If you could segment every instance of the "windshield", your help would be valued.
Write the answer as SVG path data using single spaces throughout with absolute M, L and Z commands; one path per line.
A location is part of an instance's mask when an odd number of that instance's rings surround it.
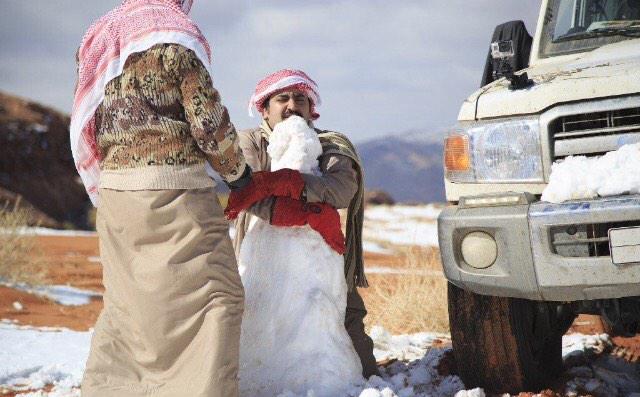
M 539 56 L 542 58 L 591 50 L 604 45 L 640 36 L 640 0 L 550 0 L 547 8 L 540 43 L 540 51 Z

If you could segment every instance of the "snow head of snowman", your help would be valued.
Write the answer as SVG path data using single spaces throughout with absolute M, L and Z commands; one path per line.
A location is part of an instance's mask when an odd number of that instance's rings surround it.
M 315 130 L 309 126 L 307 122 L 304 118 L 294 115 L 277 124 L 270 136 L 267 151 L 271 159 L 271 170 L 274 171 L 285 168 L 297 170 L 302 173 L 313 174 L 319 173 L 318 158 L 322 153 L 322 148 L 319 139 Z

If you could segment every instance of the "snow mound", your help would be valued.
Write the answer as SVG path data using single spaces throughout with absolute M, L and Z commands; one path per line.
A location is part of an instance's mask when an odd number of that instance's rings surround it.
M 433 348 L 432 343 L 438 339 L 448 339 L 445 335 L 430 333 L 422 333 L 407 335 L 391 335 L 381 327 L 374 327 L 370 333 L 375 345 L 374 353 L 377 360 L 392 359 L 398 359 L 385 368 L 380 368 L 380 376 L 373 376 L 366 381 L 350 387 L 340 396 L 357 397 L 448 397 L 452 396 L 463 397 L 484 397 L 484 393 L 480 389 L 468 391 L 464 391 L 464 386 L 459 377 L 452 375 L 440 375 L 438 368 L 444 356 L 451 353 L 451 348 Z M 306 397 L 317 396 L 311 392 L 301 393 L 284 392 L 277 397 Z M 460 392 L 468 394 L 455 394 Z
M 627 144 L 615 151 L 609 152 L 600 157 L 570 156 L 562 161 L 553 163 L 549 183 L 542 193 L 542 200 L 554 203 L 560 203 L 568 200 L 587 199 L 624 194 L 640 194 L 640 144 Z

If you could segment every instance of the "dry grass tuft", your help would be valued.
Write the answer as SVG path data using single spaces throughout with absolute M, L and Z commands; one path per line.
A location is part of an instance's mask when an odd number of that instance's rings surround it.
M 44 260 L 36 245 L 36 237 L 28 235 L 21 234 L 20 229 L 27 225 L 31 215 L 28 211 L 18 207 L 14 208 L 5 207 L 0 207 L 0 278 L 10 282 L 26 282 L 30 284 L 37 284 L 42 283 L 44 276 Z
M 428 331 L 433 332 L 449 332 L 447 304 L 447 282 L 443 275 L 438 273 L 435 269 L 441 270 L 439 251 L 435 249 L 429 250 L 414 248 L 405 250 L 402 254 L 403 259 L 401 269 L 407 270 L 407 274 L 371 274 L 367 275 L 370 284 L 370 288 L 360 289 L 367 306 L 368 314 L 365 318 L 365 324 L 369 329 L 375 325 L 380 325 L 393 334 L 411 333 Z

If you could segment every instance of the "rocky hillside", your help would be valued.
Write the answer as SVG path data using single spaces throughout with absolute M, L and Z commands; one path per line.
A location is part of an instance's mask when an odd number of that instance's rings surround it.
M 32 206 L 43 213 L 46 225 L 51 226 L 53 219 L 59 227 L 67 225 L 79 228 L 87 228 L 87 212 L 90 207 L 90 203 L 74 167 L 69 141 L 69 117 L 50 108 L 0 92 L 0 187 L 4 192 L 4 202 L 12 205 L 17 196 L 26 208 Z
M 364 162 L 365 176 L 365 185 L 367 190 L 382 190 L 388 192 L 398 202 L 445 202 L 443 175 L 443 166 L 442 154 L 443 148 L 442 139 L 421 131 L 414 131 L 405 134 L 389 136 L 372 140 L 358 144 L 357 149 Z

